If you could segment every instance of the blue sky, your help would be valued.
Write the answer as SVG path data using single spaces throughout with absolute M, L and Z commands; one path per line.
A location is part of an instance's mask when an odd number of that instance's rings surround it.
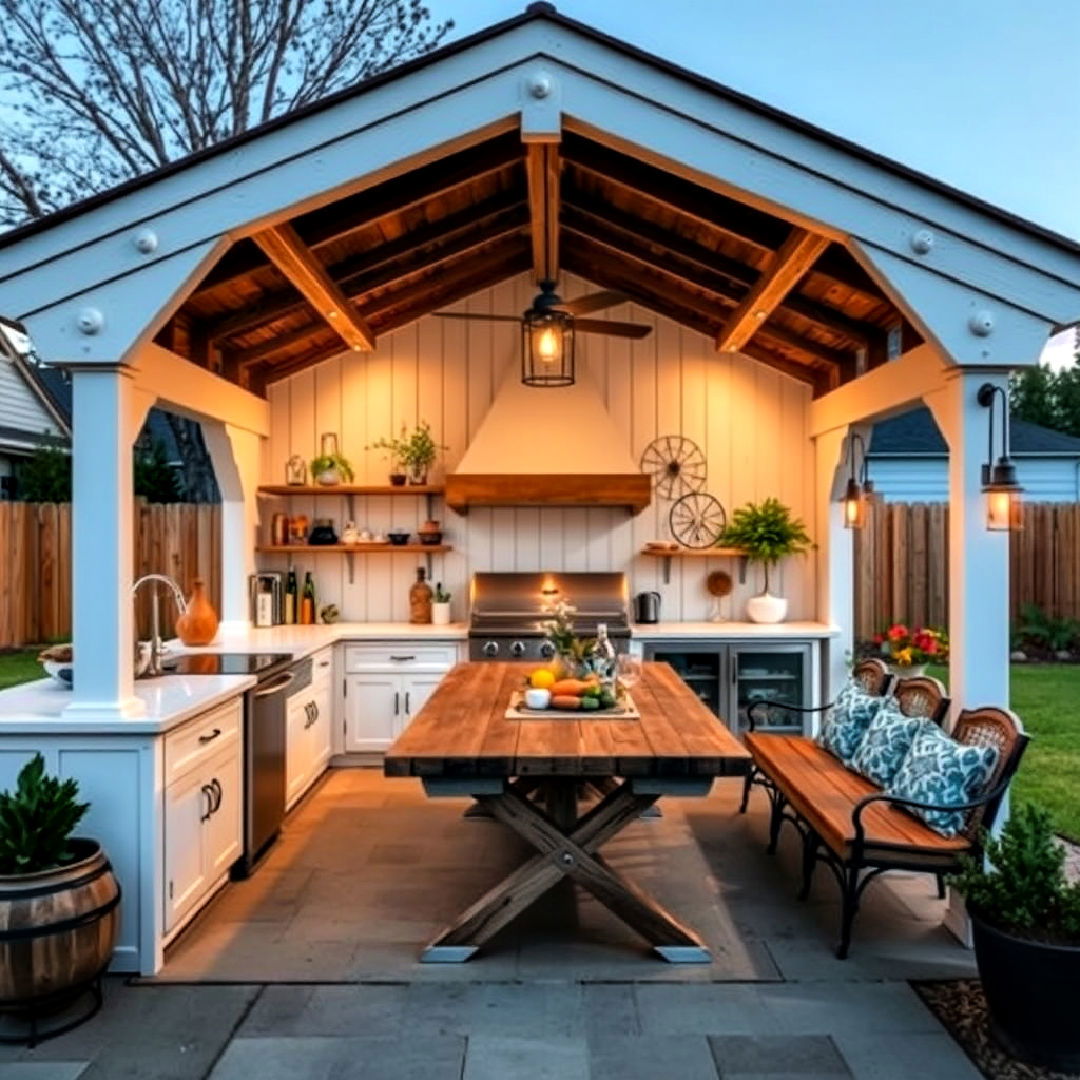
M 1080 0 L 659 0 L 558 0 L 558 10 L 808 120 L 1074 238 L 1080 240 L 1080 66 L 1073 55 L 1080 42 Z M 523 10 L 526 0 L 427 0 L 436 18 L 454 17 L 456 38 Z M 1071 334 L 1057 343 L 1056 363 L 1071 358 Z

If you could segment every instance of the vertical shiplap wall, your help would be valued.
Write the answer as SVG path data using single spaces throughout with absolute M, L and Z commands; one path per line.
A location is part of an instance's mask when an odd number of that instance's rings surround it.
M 710 339 L 629 303 L 604 313 L 606 317 L 651 323 L 655 332 L 640 342 L 580 334 L 577 347 L 580 376 L 593 379 L 635 462 L 656 436 L 682 433 L 699 444 L 708 459 L 709 489 L 730 512 L 736 505 L 776 494 L 813 528 L 812 446 L 808 433 L 809 388 L 739 354 L 717 354 Z M 519 363 L 519 330 L 515 324 L 477 323 L 427 317 L 382 339 L 373 354 L 347 353 L 270 387 L 272 427 L 263 475 L 267 482 L 284 482 L 286 460 L 295 453 L 309 460 L 318 453 L 320 433 L 334 430 L 360 484 L 386 483 L 387 461 L 368 444 L 425 418 L 447 450 L 432 479 L 455 466 L 481 422 L 506 371 Z M 468 576 L 477 570 L 620 570 L 629 574 L 632 592 L 656 588 L 663 596 L 663 619 L 704 620 L 716 612 L 704 582 L 711 569 L 726 569 L 735 580 L 736 590 L 718 606 L 722 617 L 742 619 L 746 598 L 761 588 L 755 569 L 741 586 L 732 559 L 674 560 L 670 584 L 662 584 L 660 561 L 637 554 L 648 539 L 668 538 L 669 501 L 657 499 L 638 517 L 607 508 L 488 508 L 460 517 L 437 505 L 452 553 L 434 557 L 434 577 L 454 594 L 454 618 L 465 617 Z M 353 581 L 349 583 L 344 555 L 296 559 L 298 570 L 313 570 L 321 602 L 335 602 L 348 620 L 399 620 L 407 618 L 407 593 L 420 560 L 404 555 L 355 556 Z M 357 498 L 357 525 L 381 532 L 398 525 L 414 531 L 424 518 L 424 499 Z M 528 306 L 534 290 L 525 274 L 456 304 L 457 311 L 516 314 Z M 790 618 L 813 618 L 813 559 L 794 557 L 781 566 L 776 588 L 791 600 Z M 293 500 L 293 512 L 333 518 L 339 533 L 346 518 L 345 499 Z M 544 397 L 538 389 L 534 438 L 540 472 L 544 454 Z M 570 297 L 593 288 L 583 280 L 569 279 L 564 292 Z M 284 568 L 283 556 L 263 556 L 264 568 Z M 261 505 L 264 522 L 278 505 L 267 499 Z

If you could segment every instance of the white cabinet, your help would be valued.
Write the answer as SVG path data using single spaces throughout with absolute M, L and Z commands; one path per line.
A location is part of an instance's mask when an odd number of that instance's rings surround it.
M 166 778 L 164 817 L 164 926 L 168 933 L 227 873 L 242 851 L 243 795 L 241 752 L 241 704 L 238 700 L 197 719 L 165 737 Z
M 286 807 L 291 808 L 326 769 L 331 754 L 333 703 L 331 669 L 331 650 L 327 649 L 314 656 L 312 666 L 312 684 L 288 699 L 287 707 Z
M 458 660 L 458 649 L 456 643 L 403 642 L 351 644 L 344 647 L 345 752 L 368 753 L 385 751 L 424 705 L 445 674 Z

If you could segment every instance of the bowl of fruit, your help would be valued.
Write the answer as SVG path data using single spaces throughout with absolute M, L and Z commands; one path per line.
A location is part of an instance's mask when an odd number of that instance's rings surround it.
M 581 678 L 558 678 L 548 667 L 535 670 L 527 679 L 525 687 L 518 694 L 514 703 L 522 712 L 547 714 L 605 712 L 615 709 L 620 703 L 617 693 L 609 685 L 605 686 L 596 674 Z

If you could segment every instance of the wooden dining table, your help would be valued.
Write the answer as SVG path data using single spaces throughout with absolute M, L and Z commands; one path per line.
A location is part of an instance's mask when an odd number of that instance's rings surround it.
M 506 716 L 512 693 L 523 688 L 532 664 L 482 661 L 461 663 L 449 673 L 384 757 L 386 777 L 419 777 L 430 797 L 473 796 L 482 812 L 509 827 L 536 849 L 536 854 L 483 895 L 423 949 L 424 962 L 463 962 L 473 957 L 482 946 L 565 876 L 584 888 L 649 942 L 657 955 L 670 963 L 709 963 L 711 956 L 696 933 L 606 862 L 599 849 L 664 796 L 707 796 L 716 777 L 746 775 L 751 758 L 740 742 L 666 663 L 646 662 L 631 694 L 640 716 L 622 719 L 596 712 L 568 718 Z

